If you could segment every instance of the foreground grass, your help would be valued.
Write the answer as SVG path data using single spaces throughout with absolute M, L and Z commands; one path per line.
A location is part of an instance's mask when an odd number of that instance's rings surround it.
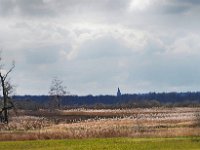
M 14 142 L 16 141 L 8 142 L 0 142 L 0 149 L 5 150 L 104 150 L 127 150 L 150 150 L 148 149 L 157 150 L 199 150 L 200 148 L 200 137 L 196 137 L 194 138 L 110 138 L 94 139 L 72 140 L 69 139 L 65 140 L 49 140 L 27 141 L 20 141 Z

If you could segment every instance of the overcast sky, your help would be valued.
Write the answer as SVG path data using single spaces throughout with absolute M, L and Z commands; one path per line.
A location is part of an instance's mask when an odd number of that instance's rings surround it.
M 102 94 L 116 94 L 118 85 L 123 93 L 130 93 L 182 91 L 200 91 L 200 0 L 0 0 L 0 48 L 3 49 L 3 54 L 6 69 L 14 59 L 17 65 L 11 75 L 12 81 L 16 86 L 16 94 L 48 94 L 52 78 L 55 76 L 62 80 L 68 91 L 72 94 L 84 95 L 91 94 L 97 95 Z

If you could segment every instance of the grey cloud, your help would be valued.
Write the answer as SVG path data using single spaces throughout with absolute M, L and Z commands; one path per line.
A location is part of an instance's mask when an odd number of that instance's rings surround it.
M 125 91 L 149 91 L 160 90 L 164 91 L 173 87 L 185 87 L 185 89 L 198 89 L 200 82 L 199 78 L 200 74 L 198 67 L 200 55 L 198 51 L 199 47 L 199 13 L 200 1 L 188 0 L 177 0 L 153 1 L 156 3 L 150 3 L 147 8 L 133 11 L 129 10 L 130 0 L 50 0 L 0 0 L 0 46 L 9 50 L 5 55 L 9 57 L 8 62 L 13 59 L 17 58 L 16 67 L 14 72 L 13 81 L 19 82 L 19 94 L 36 94 L 47 91 L 51 78 L 56 75 L 61 77 L 64 81 L 69 90 L 76 94 L 112 94 L 112 90 L 119 86 L 123 86 Z M 71 50 L 77 50 L 77 59 L 68 60 L 68 55 Z M 138 37 L 130 36 L 132 32 Z M 191 36 L 194 32 L 198 36 Z
M 0 0 L 0 9 L 1 15 L 7 15 L 35 17 L 51 17 L 55 18 L 63 16 L 70 21 L 75 20 L 86 20 L 86 21 L 90 20 L 105 21 L 108 23 L 117 22 L 121 21 L 123 25 L 123 21 L 127 22 L 127 20 L 123 20 L 128 18 L 128 22 L 141 22 L 140 15 L 144 15 L 144 13 L 140 14 L 136 13 L 128 13 L 127 9 L 128 10 L 130 6 L 131 0 L 121 1 L 123 0 L 100 0 L 102 1 L 86 0 L 82 1 L 78 0 L 58 0 L 60 1 L 54 0 L 19 0 L 15 1 L 11 0 Z M 194 1 L 184 0 L 183 1 L 179 0 L 173 1 L 169 0 L 163 2 L 157 1 L 151 5 L 151 7 L 147 9 L 146 13 L 147 17 L 151 17 L 163 14 L 181 14 L 192 10 L 198 5 L 198 1 L 192 0 Z M 139 20 L 136 18 L 139 17 Z
M 78 0 L 58 0 L 60 1 L 54 0 L 16 0 L 18 1 L 10 0 L 0 0 L 0 9 L 1 15 L 14 15 L 14 16 L 18 15 L 22 16 L 39 17 L 53 17 L 57 16 L 61 14 L 67 16 L 68 16 L 72 14 L 80 15 L 85 14 L 89 15 L 91 11 L 95 12 L 96 14 L 101 13 L 108 13 L 113 12 L 117 13 L 122 10 L 126 10 L 128 3 L 129 5 L 129 0 L 125 2 L 124 2 L 120 0 L 103 0 L 99 1 L 89 0 L 82 1 Z
M 73 69 L 66 74 L 65 79 L 66 77 L 69 85 L 69 87 L 74 87 L 76 90 L 79 86 L 79 91 L 81 94 L 84 93 L 94 93 L 91 91 L 95 90 L 97 94 L 98 93 L 107 93 L 105 92 L 106 90 L 105 89 L 109 90 L 111 89 L 107 87 L 113 86 L 114 88 L 118 84 L 114 79 L 115 76 L 120 74 L 121 71 L 118 65 L 118 59 L 120 58 L 112 58 L 107 57 L 107 58 L 92 59 L 86 60 L 78 60 L 74 62 L 71 62 L 70 65 Z M 69 70 L 69 66 L 67 64 L 66 69 L 68 68 Z
M 151 3 L 150 7 L 145 11 L 143 12 L 146 13 L 151 16 L 152 15 L 153 15 L 157 16 L 166 14 L 167 15 L 171 15 L 169 14 L 173 15 L 175 14 L 179 15 L 184 13 L 190 10 L 191 9 L 191 5 L 186 3 L 183 3 L 175 1 L 169 1 L 171 0 L 166 1 L 162 1 L 156 0 L 158 1 L 154 1 L 154 3 Z
M 144 53 L 150 55 L 160 54 L 165 53 L 166 49 L 164 38 L 162 39 L 154 37 L 156 38 L 154 38 L 152 34 L 152 37 L 148 39 L 144 48 L 143 49 Z
M 181 5 L 167 5 L 169 6 L 165 6 L 161 8 L 160 7 L 160 11 L 167 14 L 179 14 L 184 13 L 188 11 L 189 11 L 190 7 L 189 6 Z
M 0 15 L 2 16 L 10 14 L 12 14 L 13 10 L 15 6 L 15 5 L 12 1 L 8 0 L 1 0 L 0 3 Z
M 154 9 L 158 9 L 161 12 L 165 14 L 173 14 L 171 15 L 175 14 L 179 15 L 183 14 L 184 15 L 189 12 L 191 13 L 195 13 L 195 15 L 199 15 L 197 14 L 196 13 L 196 9 L 198 9 L 200 2 L 200 1 L 196 0 L 178 0 L 172 1 L 174 0 L 167 0 L 169 1 L 165 1 L 165 3 L 158 4 Z
M 50 2 L 54 3 L 57 8 L 63 8 L 63 10 L 67 10 L 67 12 L 69 11 L 76 12 L 76 11 L 78 12 L 95 10 L 96 11 L 103 11 L 103 10 L 107 12 L 112 11 L 121 11 L 119 10 L 127 8 L 129 3 L 130 3 L 130 0 L 124 1 L 126 2 L 119 0 L 100 0 L 102 1 L 86 0 L 82 1 L 78 0 L 61 0 L 59 1 L 53 0 Z
M 22 15 L 26 15 L 39 16 L 44 16 L 53 15 L 55 13 L 48 4 L 49 3 L 44 3 L 44 1 L 42 0 L 18 0 L 16 4 L 16 7 L 20 10 Z
M 129 49 L 121 45 L 120 45 L 119 41 L 113 38 L 109 37 L 101 37 L 101 38 L 93 40 L 90 40 L 84 43 L 79 49 L 79 51 L 78 58 L 89 59 L 110 58 L 113 57 L 120 57 L 127 56 L 132 54 L 131 49 Z
M 6 15 L 17 16 L 17 15 L 24 16 L 39 16 L 37 17 L 52 15 L 54 14 L 54 11 L 49 6 L 47 2 L 47 4 L 42 0 L 33 0 L 35 1 L 29 0 L 16 0 L 18 1 L 10 0 L 0 0 L 0 11 L 2 16 L 8 16 Z
M 41 47 L 33 49 L 32 49 L 25 51 L 25 55 L 26 61 L 28 64 L 49 64 L 56 63 L 58 61 L 59 57 L 59 51 L 58 47 L 52 46 L 48 46 L 46 47 Z
M 177 3 L 182 4 L 184 3 L 189 4 L 194 4 L 192 5 L 200 4 L 200 1 L 198 0 L 175 0 Z
M 190 56 L 184 56 L 180 54 L 180 56 L 172 55 L 169 56 L 165 55 L 153 55 L 150 57 L 145 55 L 135 56 L 140 58 L 132 58 L 137 60 L 131 63 L 136 63 L 136 65 L 133 65 L 133 69 L 130 72 L 130 76 L 128 80 L 128 81 L 132 83 L 140 81 L 145 81 L 154 84 L 153 86 L 154 86 L 157 91 L 159 86 L 163 91 L 170 87 L 176 86 L 177 87 L 184 87 L 182 86 L 188 87 L 188 90 L 195 86 L 198 86 L 200 83 L 200 78 L 199 80 L 200 73 L 200 69 L 198 69 L 198 57 L 200 56 L 193 57 L 193 60 L 191 60 Z M 141 63 L 137 62 L 141 61 Z

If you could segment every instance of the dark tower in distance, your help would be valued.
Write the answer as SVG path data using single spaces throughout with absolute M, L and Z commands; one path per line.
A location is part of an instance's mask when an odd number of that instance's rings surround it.
M 117 97 L 120 97 L 121 95 L 121 93 L 119 88 L 118 86 Z

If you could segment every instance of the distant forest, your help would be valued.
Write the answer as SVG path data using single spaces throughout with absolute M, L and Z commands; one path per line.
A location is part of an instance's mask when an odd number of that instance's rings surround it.
M 165 93 L 160 93 L 150 92 L 152 93 L 138 94 L 125 94 L 120 96 L 106 95 L 92 96 L 94 95 L 80 96 L 73 95 L 63 96 L 61 99 L 61 108 L 98 108 L 102 109 L 103 108 L 123 108 L 152 107 L 158 107 L 162 106 L 171 107 L 180 107 L 178 106 L 184 107 L 182 106 L 189 107 L 187 106 L 193 107 L 200 106 L 200 92 L 185 92 L 179 93 L 175 92 Z M 17 108 L 22 109 L 29 109 L 33 110 L 42 109 L 48 109 L 50 103 L 51 97 L 46 95 L 36 96 L 24 95 L 26 96 L 13 96 L 13 100 Z

